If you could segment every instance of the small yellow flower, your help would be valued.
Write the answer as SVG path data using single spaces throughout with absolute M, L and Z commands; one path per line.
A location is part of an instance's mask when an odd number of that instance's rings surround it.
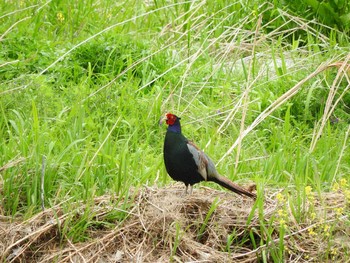
M 327 232 L 330 228 L 331 227 L 327 224 L 325 224 L 324 227 L 324 232 Z
M 285 246 L 285 250 L 289 255 L 291 252 L 291 251 L 288 246 Z
M 313 228 L 309 228 L 308 231 L 309 235 L 312 236 L 316 236 L 316 233 Z
M 305 189 L 305 194 L 307 198 L 310 202 L 313 202 L 314 200 L 314 196 L 312 194 L 312 187 L 310 186 L 306 186 Z
M 338 183 L 336 182 L 335 182 L 332 187 L 332 190 L 335 192 L 339 191 L 340 188 Z
M 306 186 L 305 188 L 305 192 L 306 196 L 310 196 L 312 191 L 312 187 L 310 186 Z
M 332 256 L 332 260 L 334 260 L 336 255 L 338 254 L 338 249 L 336 248 L 331 248 L 331 251 L 330 252 Z
M 344 178 L 343 177 L 340 181 L 340 184 L 341 188 L 347 188 L 348 186 L 347 180 Z
M 312 221 L 315 220 L 316 216 L 316 214 L 317 213 L 313 212 L 310 214 L 310 218 Z
M 326 224 L 325 223 L 323 230 L 324 233 L 326 237 L 329 237 L 330 235 L 330 226 Z
M 282 228 L 286 228 L 287 225 L 286 224 L 288 218 L 285 209 L 279 209 L 277 212 L 277 216 L 276 220 Z
M 344 189 L 344 195 L 347 201 L 350 202 L 350 190 L 348 189 Z
M 279 220 L 279 224 L 283 227 L 287 226 L 286 225 L 286 223 L 285 218 L 284 220 L 283 218 Z
M 285 217 L 286 216 L 286 212 L 282 209 L 279 209 L 277 212 L 279 217 Z
M 57 15 L 57 20 L 61 23 L 65 20 L 64 16 L 62 12 L 58 12 Z
M 335 208 L 335 212 L 337 216 L 341 216 L 343 214 L 344 210 L 344 208 L 342 207 L 337 207 L 339 208 Z
M 277 193 L 276 198 L 279 204 L 280 203 L 284 203 L 285 201 L 285 196 L 281 193 Z

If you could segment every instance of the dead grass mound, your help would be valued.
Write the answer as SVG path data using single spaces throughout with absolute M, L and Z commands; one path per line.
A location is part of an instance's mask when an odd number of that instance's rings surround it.
M 286 262 L 310 261 L 315 262 L 330 260 L 343 262 L 345 255 L 349 255 L 350 247 L 349 219 L 347 215 L 340 216 L 336 209 L 347 205 L 344 196 L 340 193 L 324 194 L 324 200 L 315 200 L 314 212 L 317 217 L 314 221 L 305 219 L 303 224 L 298 224 L 291 210 L 284 207 L 275 198 L 277 191 L 271 191 L 265 195 L 264 209 L 253 209 L 255 201 L 229 193 L 208 188 L 195 189 L 193 195 L 183 196 L 183 188 L 181 184 L 164 188 L 144 188 L 136 193 L 130 210 L 124 211 L 114 205 L 116 197 L 104 196 L 96 198 L 93 205 L 76 204 L 76 208 L 64 213 L 61 205 L 48 209 L 27 220 L 14 220 L 4 216 L 0 217 L 0 253 L 2 261 L 11 262 L 167 262 L 171 260 L 175 262 L 259 262 L 264 258 L 272 262 L 272 253 L 278 254 L 281 246 L 285 248 L 283 255 Z M 87 208 L 94 218 L 85 231 L 86 239 L 75 243 L 67 237 L 64 230 L 70 227 L 65 222 L 77 222 Z M 102 222 L 106 222 L 111 211 L 126 212 L 126 218 L 122 221 L 115 220 L 107 225 Z M 285 234 L 280 238 L 281 230 L 281 209 L 286 212 Z M 327 230 L 332 235 L 327 235 L 325 226 L 330 226 Z

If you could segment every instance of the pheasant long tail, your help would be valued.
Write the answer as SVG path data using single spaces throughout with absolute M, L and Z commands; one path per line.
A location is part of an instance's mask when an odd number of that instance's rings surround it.
M 234 183 L 228 179 L 222 176 L 215 176 L 217 177 L 212 177 L 208 180 L 215 182 L 220 185 L 240 195 L 244 195 L 254 199 L 256 199 L 256 194 L 252 193 L 238 185 Z

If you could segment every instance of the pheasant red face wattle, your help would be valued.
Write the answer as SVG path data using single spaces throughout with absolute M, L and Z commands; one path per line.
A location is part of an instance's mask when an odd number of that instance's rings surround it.
M 166 116 L 166 124 L 172 126 L 170 125 L 174 125 L 175 121 L 179 118 L 175 115 L 170 113 L 167 113 Z

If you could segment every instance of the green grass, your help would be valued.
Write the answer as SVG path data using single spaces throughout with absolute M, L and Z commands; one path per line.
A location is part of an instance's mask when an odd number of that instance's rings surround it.
M 318 195 L 331 190 L 334 183 L 344 179 L 350 182 L 350 157 L 348 131 L 350 116 L 350 100 L 348 75 L 345 71 L 338 73 L 340 66 L 331 64 L 349 60 L 349 39 L 346 34 L 303 19 L 262 1 L 252 4 L 247 1 L 232 2 L 223 0 L 210 2 L 190 1 L 181 2 L 175 1 L 93 1 L 70 3 L 59 1 L 5 1 L 0 8 L 0 160 L 1 173 L 0 194 L 1 211 L 4 215 L 30 217 L 41 210 L 41 183 L 44 183 L 44 207 L 51 207 L 65 201 L 68 210 L 70 204 L 80 201 L 88 204 L 94 197 L 109 193 L 119 195 L 120 206 L 126 210 L 131 207 L 133 198 L 127 204 L 128 189 L 157 184 L 161 186 L 171 182 L 165 171 L 162 159 L 162 149 L 165 127 L 159 126 L 159 119 L 167 110 L 182 116 L 184 134 L 203 148 L 218 164 L 218 171 L 235 181 L 255 181 L 260 192 L 266 187 L 287 189 L 297 197 L 289 201 L 296 219 L 301 222 L 305 219 L 304 199 L 306 186 L 310 186 Z M 94 215 L 86 211 L 80 219 L 72 218 L 62 227 L 64 234 L 82 241 Z M 264 114 L 265 110 L 295 86 L 297 91 L 272 111 Z M 284 242 L 279 242 L 271 253 L 276 261 L 283 260 Z M 273 228 L 265 222 L 261 221 L 268 240 Z M 127 214 L 113 211 L 110 216 L 121 221 Z M 43 155 L 45 159 L 44 182 L 41 181 Z M 248 128 L 258 117 L 262 120 L 252 129 Z M 326 68 L 310 77 L 321 64 Z M 255 209 L 264 209 L 260 200 Z M 234 236 L 227 236 L 228 242 L 234 242 Z M 302 85 L 297 82 L 307 79 Z

